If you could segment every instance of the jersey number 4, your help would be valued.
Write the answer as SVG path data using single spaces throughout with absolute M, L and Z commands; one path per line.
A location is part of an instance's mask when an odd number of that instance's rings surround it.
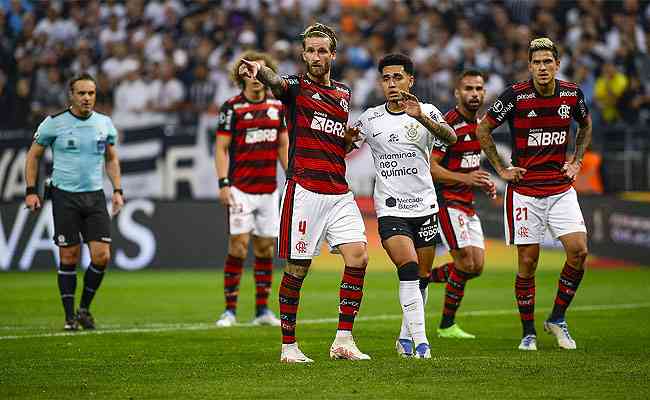
M 299 221 L 298 226 L 298 231 L 303 235 L 307 234 L 306 233 L 306 220 L 301 220 L 303 221 Z

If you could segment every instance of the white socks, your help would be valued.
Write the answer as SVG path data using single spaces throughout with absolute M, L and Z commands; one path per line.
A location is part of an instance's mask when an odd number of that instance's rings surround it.
M 422 296 L 420 292 L 419 283 L 418 279 L 413 281 L 399 281 L 399 298 L 403 313 L 403 320 L 400 334 L 400 338 L 407 338 L 412 337 L 416 346 L 422 343 L 429 343 L 426 336 L 424 304 Z

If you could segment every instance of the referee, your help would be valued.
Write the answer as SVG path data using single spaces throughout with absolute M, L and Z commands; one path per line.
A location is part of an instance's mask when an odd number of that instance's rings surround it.
M 124 204 L 123 194 L 120 183 L 120 170 L 119 161 L 115 147 L 117 133 L 110 118 L 94 110 L 96 98 L 96 81 L 88 74 L 82 74 L 72 79 L 69 85 L 70 107 L 62 112 L 45 118 L 36 131 L 33 143 L 27 155 L 25 169 L 26 191 L 25 204 L 31 210 L 36 212 L 42 205 L 36 189 L 38 166 L 46 147 L 51 146 L 53 154 L 53 172 L 51 182 L 51 195 L 55 230 L 54 241 L 59 248 L 60 264 L 58 271 L 58 285 L 65 313 L 64 330 L 73 331 L 78 330 L 80 325 L 85 329 L 95 329 L 94 319 L 89 311 L 91 302 L 102 281 L 110 256 L 110 221 L 102 188 L 104 166 L 114 188 L 112 198 L 112 214 L 116 215 Z M 84 288 L 79 308 L 75 316 L 74 299 L 77 282 L 76 267 L 79 261 L 81 237 L 89 246 L 91 262 L 84 276 Z

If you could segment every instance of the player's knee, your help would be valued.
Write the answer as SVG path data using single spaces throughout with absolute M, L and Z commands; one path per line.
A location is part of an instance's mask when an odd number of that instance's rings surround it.
M 247 254 L 248 247 L 248 243 L 247 241 L 235 239 L 236 240 L 230 240 L 229 244 L 228 253 L 230 255 L 237 258 L 242 258 L 242 259 L 246 258 Z
M 80 245 L 75 245 L 77 246 L 63 247 L 60 248 L 60 259 L 62 264 L 71 265 L 75 265 L 78 263 L 80 255 Z
M 91 262 L 96 266 L 107 266 L 110 260 L 110 250 L 108 249 L 102 249 L 100 250 L 94 251 L 91 255 Z
M 363 268 L 366 268 L 367 264 L 368 264 L 369 258 L 367 251 L 365 249 L 359 251 L 352 254 L 352 266 Z
M 582 266 L 586 259 L 588 255 L 588 249 L 586 244 L 581 244 L 574 247 L 570 253 L 569 256 L 574 265 L 578 266 Z
M 519 256 L 519 265 L 525 269 L 525 270 L 534 272 L 536 270 L 538 259 L 537 257 L 525 254 Z

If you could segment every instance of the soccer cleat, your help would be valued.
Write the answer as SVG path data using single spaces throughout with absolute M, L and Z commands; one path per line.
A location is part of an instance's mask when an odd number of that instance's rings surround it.
M 310 363 L 314 361 L 307 357 L 298 347 L 297 343 L 292 343 L 290 344 L 282 344 L 281 354 L 280 361 L 286 363 Z
M 518 348 L 519 350 L 530 351 L 535 351 L 537 350 L 536 341 L 536 335 L 530 334 L 523 337 Z
M 77 312 L 76 319 L 80 326 L 85 330 L 95 330 L 95 323 L 94 319 L 89 310 L 80 308 Z
M 252 321 L 252 325 L 261 325 L 276 326 L 280 326 L 281 324 L 280 320 L 278 319 L 270 309 L 267 309 L 264 311 Z
M 415 353 L 415 358 L 428 359 L 432 358 L 431 357 L 430 345 L 427 343 L 420 343 L 420 344 L 416 346 Z
M 411 339 L 406 339 L 400 338 L 395 342 L 397 353 L 404 358 L 409 358 L 414 356 L 414 344 Z
M 67 320 L 65 321 L 63 329 L 66 331 L 75 331 L 79 330 L 79 323 L 74 319 L 70 319 L 72 320 Z
M 358 348 L 351 335 L 347 337 L 337 337 L 331 346 L 329 355 L 331 359 L 363 360 L 369 360 L 372 358 L 370 356 L 361 352 Z
M 544 322 L 544 331 L 555 336 L 557 340 L 558 344 L 560 348 L 569 350 L 576 349 L 576 343 L 572 338 L 568 330 L 568 325 L 564 320 L 558 321 L 552 321 L 548 320 Z
M 447 328 L 437 328 L 438 337 L 443 338 L 469 339 L 474 339 L 477 337 L 462 330 L 458 325 L 459 324 L 455 324 Z
M 235 325 L 236 323 L 236 319 L 235 315 L 232 311 L 228 310 L 226 310 L 220 317 L 218 321 L 216 321 L 217 328 L 218 327 L 231 327 Z

